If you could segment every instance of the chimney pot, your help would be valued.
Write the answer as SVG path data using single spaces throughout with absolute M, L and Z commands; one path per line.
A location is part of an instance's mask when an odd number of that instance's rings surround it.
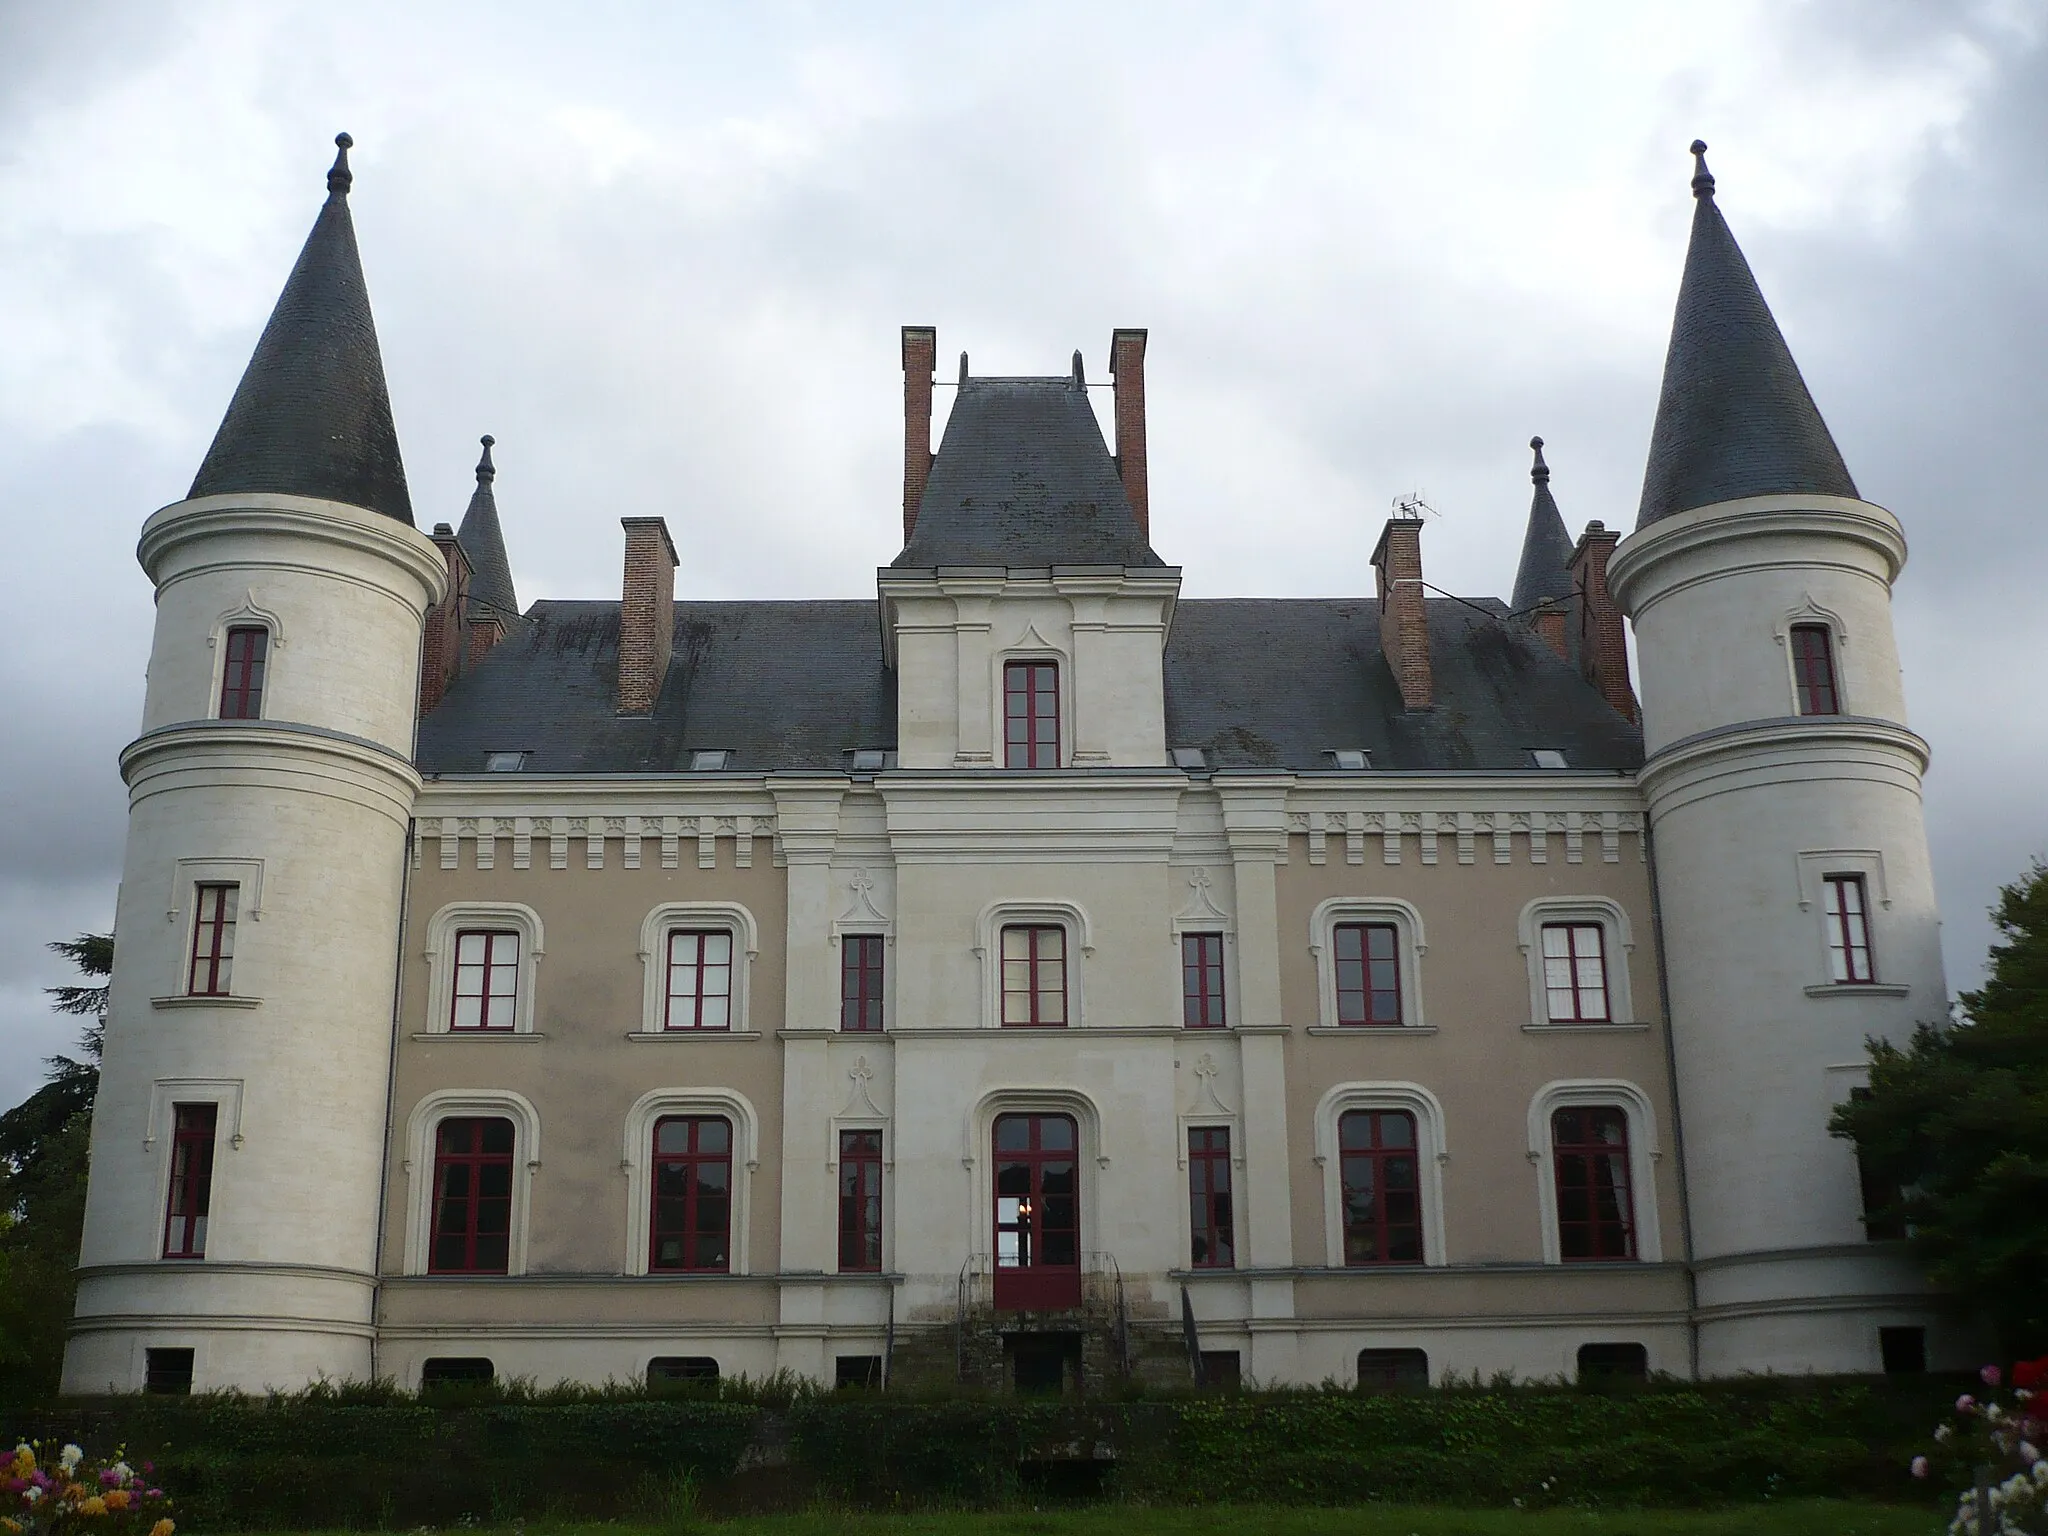
M 931 326 L 904 326 L 901 331 L 901 355 L 904 378 L 904 464 L 903 529 L 906 546 L 912 537 L 932 464 L 931 433 L 937 331 Z M 966 354 L 962 352 L 961 379 L 966 379 Z
M 657 517 L 630 517 L 620 519 L 626 534 L 618 651 L 618 713 L 625 715 L 650 715 L 660 694 L 672 656 L 674 625 L 674 573 L 679 562 L 664 519 Z
M 1372 557 L 1377 579 L 1382 650 L 1399 689 L 1405 710 L 1433 708 L 1433 680 L 1420 553 L 1420 517 L 1390 517 Z
M 1114 406 L 1117 468 L 1142 537 L 1149 543 L 1149 500 L 1144 363 L 1148 331 L 1136 328 L 1120 328 L 1113 331 L 1110 364 L 1114 387 Z M 1078 353 L 1074 376 L 1080 378 Z

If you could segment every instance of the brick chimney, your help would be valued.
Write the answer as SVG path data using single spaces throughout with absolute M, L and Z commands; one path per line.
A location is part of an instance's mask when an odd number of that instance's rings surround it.
M 1426 709 L 1433 706 L 1433 682 L 1420 556 L 1420 518 L 1397 516 L 1389 520 L 1371 559 L 1377 575 L 1382 650 L 1399 688 L 1406 710 Z
M 449 523 L 435 524 L 431 537 L 443 557 L 447 571 L 446 596 L 425 615 L 419 687 L 419 712 L 424 715 L 436 707 L 462 670 L 462 633 L 472 567 Z
M 1149 501 L 1144 370 L 1147 330 L 1122 328 L 1113 331 L 1110 364 L 1113 381 L 1117 467 L 1141 535 L 1149 542 Z
M 1568 636 L 1568 614 L 1563 602 L 1547 602 L 1531 617 L 1536 634 L 1559 656 L 1570 660 Z
M 625 547 L 618 655 L 618 714 L 649 715 L 661 691 L 672 655 L 674 628 L 674 571 L 679 562 L 664 519 L 657 517 L 624 517 Z
M 934 327 L 905 326 L 901 332 L 901 351 L 904 380 L 904 483 L 903 524 L 905 544 L 911 539 L 934 456 L 931 449 L 934 377 L 936 365 L 936 331 Z
M 1630 682 L 1623 615 L 1608 588 L 1607 569 L 1609 558 L 1620 537 L 1597 520 L 1590 522 L 1573 552 L 1570 568 L 1578 623 L 1577 648 L 1580 670 L 1617 712 L 1632 722 L 1639 720 L 1639 708 Z

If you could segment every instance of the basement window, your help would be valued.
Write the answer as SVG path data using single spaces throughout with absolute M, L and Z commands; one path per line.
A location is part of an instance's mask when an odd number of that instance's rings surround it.
M 526 751 L 492 751 L 485 754 L 484 767 L 486 772 L 497 773 L 522 771 L 529 755 Z
M 1207 768 L 1206 756 L 1202 748 L 1172 748 L 1170 754 L 1173 766 L 1184 771 L 1201 771 Z
M 690 753 L 689 770 L 693 772 L 708 771 L 719 771 L 727 768 L 732 755 L 729 750 L 721 749 L 695 750 Z
M 1531 750 L 1530 754 L 1536 768 L 1552 770 L 1565 769 L 1569 767 L 1565 753 L 1559 749 L 1536 748 Z
M 1371 768 L 1369 753 L 1366 749 L 1332 749 L 1325 754 L 1334 760 L 1334 767 L 1339 771 L 1366 771 Z

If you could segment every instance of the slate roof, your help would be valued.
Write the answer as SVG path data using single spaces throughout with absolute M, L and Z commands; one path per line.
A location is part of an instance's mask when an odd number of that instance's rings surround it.
M 421 723 L 418 762 L 424 774 L 476 774 L 490 750 L 527 750 L 527 772 L 596 774 L 682 771 L 694 749 L 729 748 L 735 772 L 844 770 L 852 747 L 896 747 L 894 677 L 883 665 L 876 605 L 872 601 L 677 602 L 675 659 L 652 716 L 622 719 L 615 712 L 618 603 L 546 601 L 533 605 L 522 624 Z M 1530 747 L 1562 748 L 1573 767 L 1632 771 L 1642 760 L 1640 733 L 1498 602 L 1427 601 L 1438 704 L 1434 710 L 1407 713 L 1381 655 L 1377 604 L 1371 599 L 1223 599 L 1179 602 L 1164 661 L 1168 744 L 1203 747 L 1215 768 L 1323 770 L 1331 748 L 1367 748 L 1375 770 L 1530 770 Z
M 1534 491 L 1510 606 L 1517 612 L 1524 612 L 1547 600 L 1571 598 L 1574 590 L 1570 567 L 1575 545 L 1549 488 L 1550 471 L 1542 456 L 1543 440 L 1539 437 L 1531 439 L 1534 461 L 1531 472 Z
M 892 564 L 900 569 L 951 566 L 1043 567 L 1055 565 L 1163 566 L 1143 536 L 1086 394 L 1075 378 L 967 378 L 960 384 L 923 496 L 911 538 Z
M 1747 496 L 1805 492 L 1855 497 L 1859 494 L 1750 269 L 1714 199 L 1714 178 L 1705 170 L 1704 144 L 1696 141 L 1695 210 L 1688 253 L 1678 297 L 1637 521 L 1638 528 L 1683 510 Z
M 494 498 L 495 470 L 491 454 L 495 439 L 487 435 L 481 439 L 483 453 L 476 469 L 476 487 L 456 536 L 473 569 L 469 589 L 472 604 L 497 615 L 508 628 L 517 622 L 520 612 Z

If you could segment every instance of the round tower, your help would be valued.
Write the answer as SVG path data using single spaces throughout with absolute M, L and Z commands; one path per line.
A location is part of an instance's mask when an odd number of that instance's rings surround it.
M 75 1316 L 63 1377 L 66 1392 L 287 1387 L 371 1375 L 375 1251 L 407 830 L 419 779 L 412 765 L 423 614 L 443 593 L 445 559 L 414 524 L 348 206 L 348 136 L 340 135 L 327 198 L 188 496 L 147 519 L 137 553 L 156 590 L 156 620 L 141 733 L 120 757 L 131 805 Z
M 1636 529 L 1614 552 L 1608 580 L 1636 629 L 1646 760 L 1641 773 L 1652 829 L 1690 1210 L 1701 1373 L 1879 1370 L 1953 1352 L 1916 1270 L 1883 1231 L 1869 1231 L 1852 1148 L 1827 1134 L 1830 1110 L 1862 1085 L 1866 1037 L 1906 1038 L 1916 1021 L 1945 1018 L 1947 1003 L 1920 793 L 1929 749 L 1907 726 L 1889 600 L 1907 553 L 1899 519 L 1861 497 L 1714 199 L 1714 182 L 1696 141 L 1695 212 Z

